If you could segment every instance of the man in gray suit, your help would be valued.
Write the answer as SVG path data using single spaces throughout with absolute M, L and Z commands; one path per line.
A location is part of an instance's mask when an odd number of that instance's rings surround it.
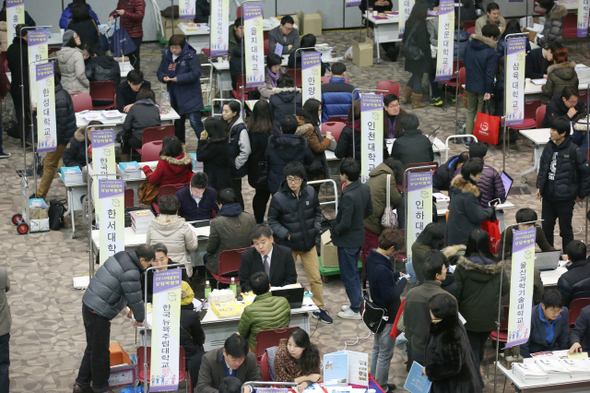
M 269 47 L 270 53 L 275 53 L 276 46 L 277 42 L 283 46 L 282 55 L 289 55 L 297 50 L 300 46 L 298 30 L 294 28 L 294 19 L 289 15 L 283 16 L 279 26 L 269 31 L 268 40 L 269 38 Z

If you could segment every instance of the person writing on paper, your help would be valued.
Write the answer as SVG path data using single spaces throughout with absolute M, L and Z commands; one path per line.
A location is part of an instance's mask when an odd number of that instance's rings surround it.
M 586 352 L 590 351 L 590 306 L 585 306 L 587 307 L 582 308 L 573 328 L 572 329 L 569 334 L 569 347 L 570 345 L 569 353 L 582 352 Z
M 569 348 L 568 344 L 569 328 L 569 315 L 568 308 L 564 306 L 563 299 L 558 290 L 554 289 L 549 289 L 544 295 L 541 304 L 534 306 L 531 311 L 531 328 L 528 342 L 520 345 L 520 353 L 522 357 L 529 358 L 533 354 L 537 352 L 564 350 Z
M 151 88 L 151 85 L 149 81 L 144 80 L 143 72 L 133 69 L 127 75 L 127 81 L 119 84 L 116 88 L 116 99 L 117 109 L 121 112 L 127 113 L 136 101 L 138 92 L 142 87 Z
M 188 221 L 211 220 L 214 214 L 218 213 L 219 208 L 216 202 L 217 195 L 217 191 L 208 185 L 208 176 L 202 172 L 195 172 L 192 177 L 190 183 L 175 193 L 179 200 L 180 204 L 178 215 Z
M 559 97 L 555 97 L 547 104 L 546 109 L 545 116 L 542 121 L 541 128 L 549 128 L 552 120 L 558 117 L 562 117 L 571 122 L 577 121 L 581 117 L 585 116 L 586 112 L 586 103 L 579 99 L 579 94 L 577 86 L 566 86 Z M 576 131 L 571 139 L 575 139 Z M 585 139 L 585 133 L 582 133 Z M 581 143 L 575 143 L 579 145 Z
M 272 90 L 277 87 L 277 83 L 280 76 L 286 73 L 286 69 L 280 65 L 283 63 L 281 57 L 273 53 L 272 53 L 267 56 L 266 64 L 265 85 L 258 87 L 258 91 L 260 92 L 261 98 L 265 100 L 269 100 L 272 94 Z
M 408 278 L 401 277 L 399 272 L 395 273 L 390 258 L 395 252 L 402 249 L 404 245 L 404 236 L 400 230 L 392 228 L 386 228 L 379 236 L 377 249 L 372 249 L 366 260 L 366 265 L 370 288 L 371 297 L 376 306 L 385 310 L 388 320 L 382 331 L 375 334 L 371 360 L 371 374 L 385 392 L 396 390 L 395 384 L 388 384 L 389 371 L 395 345 L 395 339 L 390 334 L 401 304 L 400 296 L 406 287 Z
M 560 48 L 553 53 L 553 57 L 555 64 L 548 67 L 547 74 L 547 80 L 546 84 L 542 85 L 542 91 L 541 102 L 546 105 L 551 99 L 558 98 L 566 86 L 571 86 L 575 88 L 579 87 L 579 79 L 575 67 L 576 64 L 572 61 L 568 61 L 568 52 L 567 48 Z
M 172 135 L 169 135 L 163 140 L 158 162 L 154 172 L 148 164 L 142 164 L 142 169 L 149 183 L 161 186 L 171 184 L 188 184 L 193 176 L 191 158 L 189 154 L 185 152 L 182 144 L 179 139 Z M 134 105 L 133 109 L 137 106 Z
M 522 224 L 519 223 L 535 221 L 538 219 L 537 213 L 532 208 L 522 208 L 517 211 L 515 217 L 517 224 L 516 229 L 512 226 L 508 228 L 502 233 L 500 242 L 499 251 L 500 255 L 502 255 L 502 260 L 507 259 L 511 256 L 513 243 L 513 236 L 514 230 L 518 230 L 529 229 L 535 227 L 536 229 L 536 243 L 542 252 L 555 251 L 555 248 L 549 244 L 541 226 L 534 223 Z M 503 251 L 504 244 L 506 249 Z
M 430 392 L 434 393 L 443 392 L 464 392 L 477 393 L 482 391 L 479 370 L 475 363 L 473 354 L 469 345 L 465 329 L 459 318 L 457 300 L 451 295 L 444 293 L 433 296 L 427 303 L 431 317 L 430 332 L 426 353 L 424 368 L 421 374 L 427 376 L 432 383 Z
M 307 332 L 301 328 L 297 328 L 291 332 L 287 339 L 284 338 L 280 340 L 274 362 L 274 371 L 275 369 L 274 381 L 279 382 L 293 382 L 297 384 L 297 391 L 300 393 L 321 378 L 320 362 L 320 354 L 316 345 L 311 343 L 310 338 Z
M 280 21 L 280 25 L 270 30 L 268 35 L 269 43 L 269 53 L 275 53 L 277 43 L 282 45 L 283 47 L 282 55 L 288 55 L 295 52 L 300 46 L 298 30 L 294 28 L 294 21 L 291 15 L 284 15 Z
M 534 49 L 527 53 L 526 60 L 525 77 L 532 79 L 547 79 L 547 70 L 549 66 L 553 64 L 553 53 L 563 45 L 555 43 L 549 43 L 548 45 Z
M 469 152 L 463 152 L 458 155 L 451 157 L 445 164 L 438 167 L 433 176 L 433 192 L 439 191 L 445 195 L 448 195 L 451 187 L 451 183 L 455 176 L 457 171 L 460 171 L 460 169 L 469 158 Z

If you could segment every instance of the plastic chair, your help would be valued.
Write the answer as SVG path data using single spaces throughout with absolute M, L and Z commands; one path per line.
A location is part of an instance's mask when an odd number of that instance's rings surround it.
M 218 269 L 218 273 L 214 273 L 209 270 L 210 274 L 217 280 L 217 286 L 221 283 L 230 285 L 232 276 L 234 278 L 236 283 L 239 283 L 239 278 L 237 274 L 241 264 L 241 254 L 251 248 L 247 247 L 245 248 L 222 251 L 219 256 Z
M 138 381 L 142 383 L 145 382 L 150 383 L 150 366 L 149 364 L 151 360 L 151 347 L 147 347 L 147 354 L 145 354 L 145 346 L 140 346 L 137 350 L 137 358 L 138 372 L 137 377 Z M 188 383 L 185 383 L 185 392 L 189 393 L 189 386 L 193 386 L 191 384 L 190 375 L 186 372 L 185 351 L 183 347 L 179 347 L 179 360 L 178 381 L 179 383 L 187 380 L 187 374 L 188 376 Z M 147 355 L 147 374 L 144 368 L 144 363 L 146 363 L 145 357 L 143 357 Z
M 264 41 L 264 52 L 265 56 L 268 56 L 270 53 L 269 43 L 269 39 L 267 38 L 265 38 Z
M 302 87 L 302 69 L 287 69 L 287 71 L 286 73 L 292 77 L 295 80 L 296 77 L 296 87 Z
M 141 155 L 141 161 L 144 162 L 151 161 L 155 161 L 159 160 L 159 156 L 162 148 L 162 141 L 154 141 L 146 143 L 140 151 Z
M 114 81 L 90 81 L 90 95 L 93 101 L 93 110 L 104 110 L 111 109 L 116 107 L 115 97 L 115 93 L 116 87 Z
M 383 80 L 378 83 L 376 89 L 379 90 L 387 90 L 387 93 L 379 92 L 376 94 L 380 94 L 385 97 L 386 95 L 393 94 L 399 97 L 400 91 L 400 86 L 397 82 L 389 80 Z
M 524 121 L 521 124 L 509 126 L 509 128 L 516 130 L 521 130 L 537 128 L 537 122 L 536 113 L 537 109 L 541 106 L 541 99 L 535 100 L 525 101 Z
M 475 20 L 470 20 L 472 21 L 465 21 L 464 24 L 464 30 L 467 31 L 471 28 L 473 27 L 474 29 L 475 25 Z
M 246 85 L 246 75 L 241 75 L 237 78 L 236 85 L 236 90 L 232 90 L 232 93 L 235 99 L 241 101 L 242 97 L 242 86 L 244 86 L 244 95 L 245 95 L 244 99 L 246 100 L 247 98 L 247 94 L 248 92 L 256 90 L 256 88 L 254 87 L 247 88 Z
M 256 337 L 255 346 L 255 355 L 259 366 L 261 365 L 262 361 L 261 361 L 266 349 L 270 347 L 277 346 L 282 338 L 288 338 L 291 332 L 300 327 L 296 326 L 294 327 L 289 327 L 277 329 L 263 330 L 257 333 Z
M 341 122 L 325 122 L 327 123 L 322 123 L 322 127 L 321 128 L 323 133 L 330 132 L 332 133 L 332 135 L 336 141 L 338 141 L 342 131 L 346 124 Z
M 166 195 L 173 195 L 179 190 L 183 188 L 186 184 L 182 183 L 178 183 L 176 184 L 169 184 L 160 186 L 159 190 L 158 191 L 158 202 L 161 197 L 162 197 Z M 159 207 L 157 203 L 156 202 L 152 202 L 152 207 L 154 211 L 158 214 L 160 214 Z
M 75 113 L 81 112 L 87 110 L 93 110 L 92 98 L 89 94 L 81 92 L 73 92 L 75 93 L 70 93 L 73 103 Z
M 584 102 L 587 103 L 587 94 L 588 96 L 587 90 L 582 90 L 584 91 L 579 91 L 579 97 L 578 95 L 579 100 Z
M 321 77 L 321 83 L 324 84 L 330 83 L 330 78 L 333 76 L 329 75 L 326 75 Z M 347 77 L 344 77 L 345 81 L 345 83 L 349 83 L 349 81 Z
M 563 21 L 563 37 L 568 37 L 577 38 L 577 13 L 573 12 L 574 13 L 568 13 L 565 17 Z
M 335 122 L 348 123 L 348 116 L 330 116 L 327 121 L 328 122 Z
M 568 322 L 570 330 L 575 324 L 578 318 L 580 313 L 583 308 L 590 305 L 590 298 L 578 298 L 571 302 L 569 309 L 569 320 Z
M 536 128 L 540 128 L 542 127 L 542 123 L 546 113 L 546 105 L 540 105 L 536 110 L 535 114 L 536 122 Z
M 471 35 L 475 34 L 475 26 L 471 27 L 465 30 Z
M 261 369 L 261 373 L 262 381 L 266 381 L 268 382 L 273 381 L 270 374 L 270 367 L 268 363 L 268 356 L 266 352 L 264 352 L 261 359 L 261 365 L 260 363 Z
M 175 135 L 175 125 L 167 125 L 165 126 L 148 127 L 144 130 L 142 134 L 142 148 L 149 142 L 162 141 L 166 136 L 170 136 Z M 142 154 L 142 149 L 135 149 L 139 154 Z M 151 161 L 149 160 L 145 160 L 141 159 L 144 161 Z
M 496 330 L 492 331 L 489 337 L 493 341 L 499 341 L 502 343 L 506 343 L 508 338 L 508 327 L 509 309 L 509 305 L 503 305 L 503 312 L 502 319 L 500 322 L 500 332 L 498 337 Z
M 134 205 L 134 190 L 132 189 L 125 189 L 124 192 L 124 206 L 127 207 L 133 207 Z

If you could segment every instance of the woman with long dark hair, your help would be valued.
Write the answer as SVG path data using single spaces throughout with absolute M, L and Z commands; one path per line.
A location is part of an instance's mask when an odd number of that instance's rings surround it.
M 159 162 L 154 172 L 148 165 L 143 165 L 142 169 L 146 175 L 147 180 L 152 184 L 159 184 L 160 186 L 170 184 L 188 184 L 193 176 L 191 158 L 189 154 L 185 152 L 182 144 L 176 136 L 168 136 L 163 139 Z
M 479 265 L 487 265 L 496 264 L 498 261 L 491 251 L 489 243 L 489 236 L 487 232 L 481 229 L 477 229 L 472 231 L 469 237 L 466 248 L 465 257 L 471 261 Z
M 295 134 L 302 136 L 306 141 L 314 156 L 314 160 L 310 165 L 306 166 L 306 170 L 309 181 L 325 179 L 329 177 L 327 162 L 325 155 L 325 150 L 329 148 L 334 138 L 330 136 L 323 137 L 320 131 L 322 103 L 316 99 L 307 99 L 297 117 L 300 125 Z M 319 192 L 319 186 L 315 185 L 314 188 Z
M 320 378 L 320 356 L 319 351 L 316 345 L 311 343 L 308 333 L 298 327 L 290 334 L 288 339 L 281 339 L 275 358 L 275 376 L 274 380 L 277 382 L 293 382 L 297 383 L 297 390 L 301 392 L 313 383 L 317 382 Z
M 267 174 L 264 173 L 267 168 L 267 163 L 265 157 L 266 148 L 268 147 L 268 140 L 274 129 L 272 112 L 268 101 L 260 100 L 254 106 L 251 117 L 248 120 L 248 129 L 252 153 L 250 155 L 248 161 L 248 183 L 256 190 L 252 203 L 255 219 L 258 224 L 263 223 L 267 205 L 270 195 L 268 188 Z
M 430 35 L 428 31 L 426 21 L 428 9 L 428 5 L 424 2 L 416 2 L 405 25 L 405 30 L 403 38 L 403 43 L 407 48 L 406 53 L 405 70 L 412 73 L 407 85 L 404 89 L 403 96 L 400 101 L 402 103 L 409 103 L 411 98 L 412 108 L 414 109 L 426 107 L 421 101 L 422 97 L 422 77 L 424 73 L 429 73 L 432 66 L 432 61 L 430 53 Z M 411 57 L 409 53 L 413 54 Z
M 210 186 L 219 192 L 224 189 L 231 187 L 231 179 L 230 162 L 228 138 L 226 130 L 226 124 L 221 120 L 213 118 L 208 118 L 204 123 L 205 130 L 201 134 L 197 149 L 197 161 L 204 163 L 204 173 L 208 176 Z
M 251 150 L 249 135 L 241 115 L 241 104 L 235 101 L 230 101 L 223 106 L 222 113 L 222 117 L 226 124 L 226 128 L 229 139 L 229 148 L 232 183 L 231 187 L 236 194 L 237 201 L 244 209 L 244 204 L 242 194 L 242 179 L 247 173 L 248 165 L 247 165 Z
M 515 19 L 510 19 L 512 20 L 507 21 L 506 28 L 500 36 L 497 42 L 497 47 L 498 59 L 502 58 L 504 55 L 506 36 L 510 34 L 522 33 L 519 20 Z M 526 53 L 530 52 L 531 48 L 528 38 L 526 41 Z
M 412 263 L 417 279 L 420 283 L 424 281 L 424 273 L 422 269 L 424 254 L 431 250 L 442 250 L 445 245 L 445 236 L 443 228 L 437 223 L 431 222 L 425 227 L 411 247 L 412 253 Z

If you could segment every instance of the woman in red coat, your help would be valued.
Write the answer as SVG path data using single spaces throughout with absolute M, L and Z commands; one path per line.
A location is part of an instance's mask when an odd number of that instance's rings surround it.
M 193 176 L 191 159 L 190 155 L 184 151 L 182 144 L 176 136 L 167 136 L 163 141 L 159 160 L 156 168 L 154 172 L 148 165 L 143 165 L 142 168 L 149 182 L 156 185 L 181 184 L 188 184 Z

